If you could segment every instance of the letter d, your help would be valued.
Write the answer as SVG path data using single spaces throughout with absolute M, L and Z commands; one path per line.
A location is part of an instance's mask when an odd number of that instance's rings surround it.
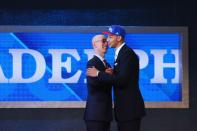
M 40 79 L 41 79 L 45 72 L 46 67 L 46 63 L 44 58 L 41 53 L 40 53 L 37 51 L 29 49 L 10 49 L 9 52 L 10 53 L 12 54 L 13 60 L 13 75 L 11 79 L 10 78 L 9 83 L 31 83 L 36 81 Z M 36 65 L 36 69 L 34 75 L 29 78 L 24 79 L 22 76 L 22 56 L 23 54 L 27 54 L 31 55 L 35 59 Z

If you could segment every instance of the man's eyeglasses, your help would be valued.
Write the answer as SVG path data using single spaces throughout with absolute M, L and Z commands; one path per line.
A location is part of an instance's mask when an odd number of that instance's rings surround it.
M 103 43 L 107 42 L 107 39 L 103 39 L 101 40 L 94 41 L 96 42 L 94 43 L 98 42 L 102 42 Z

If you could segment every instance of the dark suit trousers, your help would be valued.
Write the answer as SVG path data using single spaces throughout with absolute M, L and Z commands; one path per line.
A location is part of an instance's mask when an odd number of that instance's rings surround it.
M 106 122 L 94 121 L 86 121 L 86 131 L 110 131 L 110 122 Z
M 119 122 L 117 123 L 118 129 L 118 131 L 140 131 L 141 119 L 135 119 L 135 120 L 123 122 Z

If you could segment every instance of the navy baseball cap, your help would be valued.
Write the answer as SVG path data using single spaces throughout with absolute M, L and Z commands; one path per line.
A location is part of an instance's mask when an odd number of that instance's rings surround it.
M 111 25 L 108 29 L 108 31 L 103 32 L 103 34 L 114 35 L 118 35 L 123 37 L 124 39 L 125 37 L 125 33 L 126 35 L 125 29 L 119 25 Z

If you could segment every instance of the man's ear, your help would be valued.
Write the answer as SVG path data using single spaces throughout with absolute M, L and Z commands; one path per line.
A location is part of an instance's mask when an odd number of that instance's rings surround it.
M 93 42 L 93 47 L 96 48 L 96 44 L 97 43 Z
M 117 40 L 120 41 L 121 41 L 122 37 L 121 36 L 117 36 Z

